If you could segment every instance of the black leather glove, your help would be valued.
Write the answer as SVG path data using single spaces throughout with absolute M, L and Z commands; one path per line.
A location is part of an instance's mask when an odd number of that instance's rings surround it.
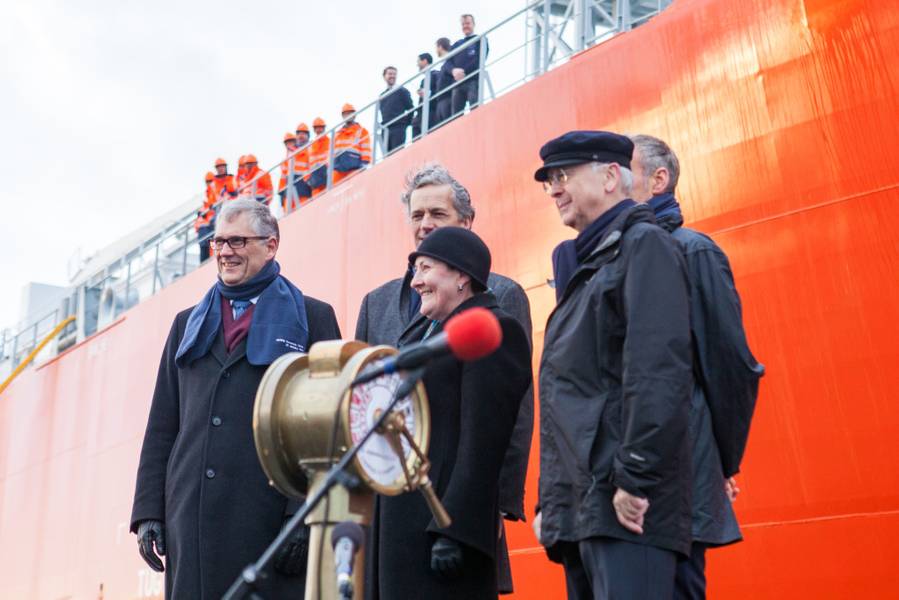
M 432 546 L 431 553 L 431 570 L 439 577 L 443 579 L 449 580 L 458 578 L 462 574 L 463 560 L 463 550 L 461 544 L 450 538 L 439 536 Z
M 296 576 L 305 575 L 307 568 L 309 545 L 309 539 L 310 531 L 308 526 L 303 524 L 295 531 L 281 549 L 275 560 L 274 565 L 275 570 L 284 575 L 291 576 Z
M 140 554 L 147 564 L 156 572 L 164 572 L 164 566 L 160 556 L 165 556 L 166 552 L 165 537 L 165 528 L 163 522 L 156 520 L 142 520 L 138 526 L 137 539 Z

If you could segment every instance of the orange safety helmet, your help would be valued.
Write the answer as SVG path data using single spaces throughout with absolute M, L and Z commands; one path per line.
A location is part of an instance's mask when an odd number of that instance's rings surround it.
M 238 165 L 242 167 L 243 166 L 245 165 L 246 161 L 246 157 L 245 155 L 241 155 L 240 159 L 239 157 Z
M 205 181 L 208 183 L 214 180 L 214 174 L 211 172 L 207 172 L 205 176 Z
M 310 131 L 308 126 L 304 123 L 300 123 L 296 128 L 296 133 L 304 132 L 308 134 Z M 321 121 L 321 126 L 324 126 L 324 122 L 319 119 L 316 119 L 316 121 Z
M 253 154 L 249 154 L 245 156 L 245 164 L 257 163 L 258 162 L 256 158 Z
M 283 142 L 284 141 L 285 142 L 293 140 L 295 141 L 296 140 L 296 136 L 294 133 L 288 132 L 284 134 Z
M 313 127 L 325 127 L 326 125 L 325 121 L 321 118 L 320 117 L 316 117 L 313 122 Z
M 221 166 L 225 166 L 227 165 L 226 161 L 222 158 L 217 158 L 214 164 L 216 167 Z
M 355 107 L 351 104 L 349 103 L 345 103 L 342 108 L 341 113 L 350 112 L 356 112 L 356 111 Z

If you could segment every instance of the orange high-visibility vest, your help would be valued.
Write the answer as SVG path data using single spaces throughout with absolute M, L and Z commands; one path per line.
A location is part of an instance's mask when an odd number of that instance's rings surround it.
M 280 171 L 281 175 L 279 180 L 278 191 L 282 192 L 287 188 L 288 182 L 288 173 L 292 171 L 295 173 L 295 164 L 296 160 L 295 156 L 291 156 L 295 151 L 295 149 L 287 149 L 285 160 L 280 163 Z
M 250 195 L 258 201 L 269 203 L 273 195 L 273 190 L 272 181 L 269 173 L 261 171 L 257 165 L 251 170 L 246 173 L 247 187 L 244 188 L 242 194 Z
M 335 137 L 335 144 L 334 153 L 335 157 L 341 153 L 349 150 L 357 152 L 360 156 L 362 162 L 366 164 L 371 162 L 371 145 L 369 132 L 357 122 L 353 122 L 345 125 L 338 131 Z M 352 174 L 354 172 L 339 172 L 335 170 L 333 174 L 333 181 L 335 184 Z
M 237 195 L 237 189 L 233 175 L 227 174 L 225 175 L 216 175 L 213 182 L 214 188 L 215 190 L 216 202 L 223 202 L 235 198 Z
M 206 195 L 204 203 L 199 211 L 194 225 L 195 231 L 199 232 L 199 228 L 210 225 L 215 215 L 214 207 L 217 201 L 214 183 L 212 182 L 206 184 Z
M 309 166 L 306 180 L 309 181 L 309 175 L 318 168 L 328 163 L 330 147 L 330 138 L 327 134 L 323 134 L 312 141 L 307 148 L 308 152 L 308 160 Z M 325 185 L 312 189 L 313 194 L 319 193 L 325 189 Z
M 309 170 L 309 143 L 305 147 L 291 157 L 284 160 L 280 165 L 281 177 L 279 181 L 279 192 L 286 189 L 288 180 L 288 174 L 292 168 L 295 183 L 298 178 L 303 178 Z M 288 151 L 287 153 L 288 157 L 293 151 Z

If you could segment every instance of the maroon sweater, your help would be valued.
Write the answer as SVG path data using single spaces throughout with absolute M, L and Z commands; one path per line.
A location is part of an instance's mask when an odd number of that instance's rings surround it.
M 227 298 L 222 297 L 222 322 L 224 339 L 226 350 L 229 354 L 234 350 L 241 341 L 247 337 L 249 330 L 253 313 L 255 308 L 255 304 L 251 304 L 235 322 L 233 317 L 232 306 Z

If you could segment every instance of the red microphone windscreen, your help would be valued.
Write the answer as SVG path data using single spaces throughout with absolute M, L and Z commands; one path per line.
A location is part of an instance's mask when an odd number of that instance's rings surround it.
M 458 359 L 466 361 L 476 360 L 488 356 L 500 347 L 502 340 L 502 331 L 497 318 L 491 311 L 482 307 L 477 307 L 465 311 L 448 320 L 444 328 L 447 338 L 447 343 L 452 352 Z

